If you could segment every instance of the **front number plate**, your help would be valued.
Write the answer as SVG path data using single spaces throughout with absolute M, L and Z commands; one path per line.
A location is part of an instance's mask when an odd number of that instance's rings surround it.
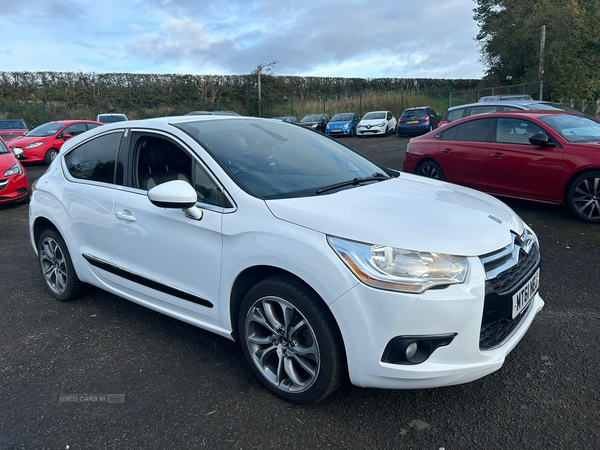
M 513 319 L 519 315 L 530 303 L 537 292 L 539 288 L 539 281 L 540 269 L 538 269 L 533 276 L 529 280 L 517 293 L 513 295 L 513 300 L 512 317 Z

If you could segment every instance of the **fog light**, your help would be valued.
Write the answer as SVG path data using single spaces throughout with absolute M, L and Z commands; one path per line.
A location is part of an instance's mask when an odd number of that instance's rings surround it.
M 427 360 L 435 350 L 441 347 L 449 345 L 458 333 L 450 333 L 452 334 L 436 335 L 414 336 L 398 336 L 390 340 L 383 352 L 381 361 L 385 363 L 411 365 L 420 364 Z
M 417 352 L 418 348 L 418 346 L 417 342 L 412 342 L 406 349 L 406 357 L 409 361 L 414 357 Z

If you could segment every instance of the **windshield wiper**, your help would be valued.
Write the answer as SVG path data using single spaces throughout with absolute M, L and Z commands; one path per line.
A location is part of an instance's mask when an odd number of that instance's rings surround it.
M 390 178 L 389 176 L 374 176 L 370 177 L 357 177 L 351 180 L 346 181 L 334 184 L 321 188 L 316 191 L 316 194 L 320 194 L 324 192 L 336 189 L 341 187 L 353 185 L 356 186 L 366 182 L 375 181 L 379 181 L 386 180 Z

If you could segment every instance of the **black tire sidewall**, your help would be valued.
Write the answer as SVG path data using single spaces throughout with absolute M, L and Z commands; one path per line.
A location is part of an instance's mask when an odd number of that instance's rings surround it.
M 301 283 L 285 276 L 275 276 L 259 283 L 248 292 L 241 305 L 238 318 L 238 334 L 243 353 L 254 374 L 258 377 L 262 384 L 279 397 L 291 402 L 299 404 L 311 404 L 323 399 L 338 388 L 345 372 L 345 360 L 342 341 L 336 324 L 325 303 L 305 286 Z M 246 333 L 245 329 L 246 317 L 250 308 L 257 300 L 267 296 L 273 296 L 282 298 L 290 303 L 301 312 L 308 322 L 316 335 L 320 356 L 320 366 L 316 381 L 308 390 L 301 393 L 291 393 L 280 390 L 266 379 L 254 363 L 245 339 Z
M 426 161 L 418 166 L 417 170 L 415 171 L 417 175 L 421 176 L 426 177 L 425 175 L 421 175 L 420 173 L 423 168 L 423 167 L 428 166 L 435 168 L 438 172 L 440 176 L 439 181 L 445 181 L 445 176 L 439 164 L 434 161 Z M 430 178 L 432 177 L 428 177 L 426 178 Z
M 586 222 L 591 223 L 600 224 L 600 218 L 596 219 L 591 219 L 579 213 L 577 208 L 573 200 L 575 192 L 575 188 L 586 178 L 596 177 L 600 178 L 600 170 L 594 170 L 583 173 L 575 178 L 569 185 L 566 197 L 567 203 L 569 207 L 575 216 L 579 219 Z
M 41 245 L 44 240 L 49 237 L 53 239 L 58 245 L 63 255 L 64 255 L 67 268 L 67 285 L 65 290 L 62 294 L 58 294 L 51 289 L 44 277 L 44 283 L 49 293 L 58 301 L 69 301 L 75 297 L 75 283 L 79 282 L 76 275 L 72 261 L 67 247 L 65 242 L 62 238 L 59 233 L 52 229 L 46 229 L 41 234 L 37 244 L 38 252 L 38 265 L 43 277 L 43 271 L 40 259 L 41 257 Z
M 53 160 L 51 157 L 52 152 L 56 152 L 56 157 L 58 156 L 59 150 L 52 148 L 46 152 L 46 153 L 44 157 L 44 161 L 46 165 L 50 165 L 50 164 Z

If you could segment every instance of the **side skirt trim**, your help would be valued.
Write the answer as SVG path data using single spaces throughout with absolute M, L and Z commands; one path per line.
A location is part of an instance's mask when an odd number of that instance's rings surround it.
M 194 294 L 169 285 L 164 284 L 119 267 L 111 263 L 87 254 L 83 254 L 83 256 L 87 262 L 96 267 L 103 270 L 131 281 L 161 292 L 180 298 L 187 301 L 195 303 L 208 308 L 212 308 L 214 305 L 209 301 Z

